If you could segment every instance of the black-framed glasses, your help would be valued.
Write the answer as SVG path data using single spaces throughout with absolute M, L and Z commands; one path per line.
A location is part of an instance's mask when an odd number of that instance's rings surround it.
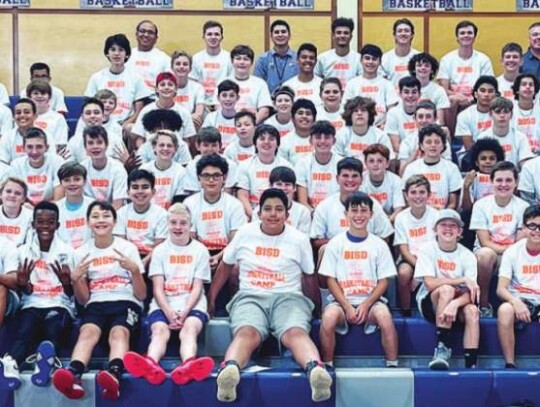
M 540 229 L 540 224 L 535 224 L 537 223 L 529 222 L 531 223 L 526 223 L 525 226 L 528 229 L 532 231 L 539 231 Z
M 204 173 L 200 174 L 200 178 L 201 178 L 207 181 L 212 179 L 213 180 L 220 180 L 223 178 L 223 174 L 221 173 L 211 173 L 213 174 L 207 173 Z

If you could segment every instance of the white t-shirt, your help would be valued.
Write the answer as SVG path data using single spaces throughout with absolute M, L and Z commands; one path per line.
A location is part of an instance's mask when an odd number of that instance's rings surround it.
M 132 203 L 131 203 L 120 208 L 117 213 L 117 221 L 114 230 L 114 234 L 122 237 L 135 244 L 140 254 L 148 254 L 154 247 L 157 239 L 164 239 L 168 237 L 167 222 L 167 211 L 161 207 L 155 204 L 151 204 L 148 210 L 143 213 L 138 213 L 134 208 Z
M 14 125 L 14 123 L 12 113 L 10 109 L 4 105 L 0 103 L 0 137 L 8 133 L 13 129 Z
M 175 195 L 183 195 L 185 190 L 186 176 L 186 169 L 181 165 L 173 161 L 171 166 L 167 169 L 163 171 L 158 169 L 155 160 L 142 164 L 140 168 L 148 171 L 155 176 L 155 194 L 153 198 L 153 202 L 163 208 L 168 208 L 172 202 Z
M 126 63 L 126 66 L 134 70 L 143 80 L 148 92 L 155 93 L 155 83 L 157 75 L 162 72 L 170 71 L 170 65 L 171 59 L 166 53 L 155 47 L 154 47 L 149 51 L 142 51 L 135 47 L 132 50 L 130 58 Z
M 267 83 L 262 79 L 251 74 L 246 80 L 240 80 L 231 75 L 225 79 L 227 79 L 237 83 L 240 89 L 240 97 L 235 106 L 236 111 L 247 110 L 254 113 L 259 109 L 263 107 L 272 107 L 273 105 Z M 217 86 L 214 95 L 214 101 L 212 104 L 218 104 Z
M 334 127 L 337 132 L 345 127 L 345 121 L 342 116 L 342 111 L 341 109 L 335 112 L 331 113 L 326 111 L 322 105 L 317 108 L 317 120 L 321 121 L 322 120 L 326 120 L 330 122 Z
M 355 134 L 351 126 L 347 126 L 336 133 L 336 142 L 333 148 L 334 152 L 345 157 L 355 157 L 364 163 L 364 156 L 363 151 L 373 144 L 378 143 L 382 144 L 390 150 L 391 154 L 391 158 L 393 158 L 393 150 L 390 138 L 385 132 L 374 126 L 370 126 L 366 134 L 360 135 Z
M 410 114 L 406 113 L 401 102 L 397 106 L 389 111 L 387 115 L 385 124 L 384 128 L 384 132 L 390 135 L 395 135 L 399 136 L 400 142 L 404 140 L 407 136 L 413 134 L 417 134 L 417 124 L 415 120 L 414 113 Z
M 226 78 L 232 74 L 233 70 L 230 54 L 228 51 L 222 49 L 217 55 L 209 55 L 205 49 L 196 53 L 193 57 L 192 72 L 191 70 L 190 76 L 195 80 L 202 84 L 205 90 L 205 104 L 213 104 L 214 93 L 217 89 L 218 85 Z
M 166 110 L 172 110 L 179 114 L 182 120 L 182 127 L 179 131 L 177 135 L 179 139 L 186 139 L 190 137 L 195 136 L 196 132 L 191 116 L 191 113 L 184 107 L 177 103 L 174 103 L 172 107 Z M 144 107 L 140 112 L 132 129 L 132 133 L 133 133 L 146 138 L 146 132 L 143 125 L 143 119 L 145 115 L 149 112 L 160 109 L 156 102 L 152 102 Z
M 519 181 L 518 190 L 530 193 L 534 195 L 537 201 L 540 201 L 540 156 L 532 159 L 525 162 L 523 166 L 519 177 Z
M 379 280 L 396 276 L 397 272 L 393 259 L 387 244 L 380 238 L 370 233 L 363 242 L 352 242 L 346 232 L 342 232 L 331 239 L 326 247 L 319 269 L 318 274 L 336 279 L 346 299 L 354 306 L 360 304 L 371 295 Z M 336 301 L 330 293 L 328 302 Z
M 455 133 L 455 137 L 471 136 L 475 143 L 480 133 L 491 128 L 492 126 L 492 121 L 489 112 L 483 113 L 478 111 L 477 106 L 473 104 L 458 114 L 457 119 L 457 123 Z
M 29 295 L 22 293 L 22 309 L 31 308 L 47 308 L 60 307 L 66 309 L 73 316 L 75 312 L 74 301 L 66 295 L 59 279 L 50 265 L 56 262 L 67 265 L 72 272 L 76 265 L 73 255 L 73 248 L 65 243 L 60 239 L 55 237 L 52 242 L 48 252 L 41 252 L 39 244 L 36 235 L 35 239 L 21 247 L 19 251 L 19 261 L 22 265 L 25 259 L 34 260 L 34 269 L 30 276 L 30 282 L 33 287 L 32 293 Z
M 427 206 L 424 213 L 421 218 L 416 218 L 412 213 L 410 208 L 405 209 L 396 215 L 394 225 L 395 231 L 393 246 L 404 245 L 408 245 L 410 253 L 417 257 L 427 243 L 435 240 L 435 235 L 434 228 L 438 215 L 438 211 L 432 207 Z
M 404 77 L 409 76 L 408 65 L 410 59 L 415 55 L 420 52 L 412 48 L 411 48 L 408 54 L 404 56 L 399 56 L 396 54 L 395 47 L 382 55 L 381 63 L 381 67 L 383 71 L 386 78 L 391 81 L 393 85 L 397 88 L 399 80 Z
M 424 277 L 446 278 L 453 279 L 465 277 L 475 281 L 477 280 L 477 261 L 473 253 L 460 244 L 457 245 L 457 249 L 451 252 L 441 250 L 436 240 L 426 244 L 420 253 L 417 260 L 414 274 L 414 278 L 418 280 L 422 283 L 416 297 L 418 305 L 430 293 L 423 282 Z M 466 287 L 461 287 L 464 292 Z
M 288 122 L 284 124 L 280 123 L 277 119 L 277 115 L 272 115 L 264 121 L 264 124 L 268 124 L 274 126 L 278 131 L 282 140 L 288 133 L 295 131 L 294 125 L 292 119 Z
M 399 102 L 399 97 L 396 92 L 393 84 L 388 80 L 379 75 L 372 79 L 369 79 L 359 76 L 349 81 L 346 86 L 343 99 L 344 103 L 350 99 L 359 96 L 370 98 L 376 102 L 376 107 L 377 115 L 375 119 L 375 124 L 384 121 L 389 106 L 393 105 Z
M 339 186 L 337 182 L 337 164 L 343 157 L 333 153 L 330 161 L 326 164 L 320 164 L 317 160 L 314 153 L 306 156 L 295 164 L 295 171 L 297 178 L 297 185 L 307 188 L 309 202 L 314 208 L 322 201 L 329 196 L 339 191 Z
M 199 192 L 185 199 L 184 203 L 189 209 L 191 213 L 192 225 L 192 232 L 195 232 L 198 240 L 206 246 L 209 250 L 221 250 L 229 244 L 229 238 L 232 232 L 236 231 L 247 222 L 247 219 L 242 204 L 238 199 L 226 193 L 222 193 L 220 199 L 214 203 L 210 203 L 204 199 L 203 192 Z
M 127 173 L 122 164 L 115 160 L 111 159 L 107 159 L 107 164 L 103 169 L 99 170 L 94 168 L 90 159 L 87 159 L 81 162 L 81 165 L 85 167 L 87 171 L 87 179 L 84 188 L 84 194 L 97 200 L 102 200 L 111 202 L 114 200 L 127 198 Z
M 55 86 L 51 85 L 51 97 L 49 103 L 50 109 L 57 112 L 62 113 L 69 113 L 65 102 L 64 92 L 60 89 Z M 20 92 L 20 98 L 24 98 L 28 97 L 26 93 L 26 88 L 22 88 Z
M 496 78 L 498 83 L 498 89 L 501 96 L 505 98 L 510 100 L 514 100 L 514 94 L 512 89 L 513 83 L 513 81 L 509 81 L 504 78 L 504 74 L 502 74 Z
M 437 110 L 449 108 L 451 104 L 447 94 L 444 88 L 438 84 L 434 82 L 429 82 L 427 85 L 421 88 L 421 98 L 422 100 L 426 99 L 432 101 L 436 106 Z
M 60 183 L 57 173 L 63 163 L 63 159 L 55 154 L 46 154 L 44 158 L 44 164 L 39 168 L 35 168 L 30 165 L 28 156 L 19 157 L 12 161 L 11 166 L 11 175 L 21 179 L 25 181 L 28 187 L 28 198 L 34 205 L 44 200 L 51 201 L 54 195 L 54 188 L 58 187 Z
M 522 239 L 509 247 L 503 253 L 499 271 L 499 277 L 509 278 L 510 282 L 508 289 L 512 295 L 528 301 L 536 305 L 540 305 L 540 279 L 537 277 L 540 272 L 540 255 L 532 256 L 526 248 L 527 239 Z
M 260 223 L 249 223 L 240 228 L 231 242 L 224 250 L 223 261 L 227 264 L 239 264 L 239 273 L 240 291 L 264 294 L 269 293 L 277 294 L 302 293 L 302 273 L 313 274 L 314 270 L 313 254 L 308 236 L 286 224 L 283 232 L 279 235 L 268 235 L 262 232 Z
M 19 216 L 15 218 L 8 218 L 4 213 L 2 206 L 0 204 L 0 237 L 3 237 L 12 242 L 17 246 L 20 246 L 25 243 L 32 234 L 33 230 L 31 225 L 33 220 L 33 211 L 25 206 L 22 207 Z
M 237 138 L 231 142 L 224 151 L 223 154 L 224 157 L 238 164 L 243 161 L 255 156 L 255 146 L 253 145 L 246 147 L 241 146 Z
M 519 106 L 517 101 L 514 101 L 514 106 L 512 120 L 513 127 L 518 131 L 523 133 L 527 136 L 531 148 L 533 152 L 539 151 L 540 147 L 540 139 L 538 136 L 538 131 L 540 128 L 540 104 L 536 101 L 531 110 L 522 110 Z
M 511 162 L 517 166 L 522 161 L 534 157 L 528 140 L 525 134 L 515 130 L 510 126 L 509 132 L 504 136 L 498 136 L 493 133 L 493 128 L 487 130 L 478 136 L 478 140 L 480 139 L 491 138 L 497 140 L 502 147 L 505 153 L 505 160 Z
M 123 132 L 122 128 L 117 122 L 109 120 L 108 122 L 103 124 L 103 126 L 107 132 L 108 142 L 106 153 L 107 156 L 113 158 L 117 158 L 117 154 L 115 153 L 115 149 L 127 149 L 123 140 Z M 72 159 L 79 162 L 87 158 L 86 151 L 84 145 L 83 133 L 85 126 L 83 121 L 79 119 L 75 133 L 68 141 L 68 148 Z
M 18 270 L 19 262 L 18 256 L 18 252 L 17 248 L 13 242 L 3 237 L 0 237 L 0 274 L 4 275 Z
M 518 230 L 522 224 L 523 214 L 529 205 L 523 200 L 515 196 L 513 196 L 508 204 L 504 207 L 499 206 L 495 200 L 495 196 L 491 195 L 476 201 L 473 207 L 472 212 L 469 229 L 472 230 L 486 230 L 489 232 L 490 240 L 498 244 L 505 245 L 514 244 Z M 478 237 L 475 242 L 475 250 L 481 248 Z
M 345 213 L 345 207 L 340 198 L 339 192 L 330 196 L 321 202 L 316 208 L 313 214 L 313 218 L 310 235 L 311 239 L 330 239 L 342 232 L 347 230 L 349 226 Z M 393 232 L 392 226 L 387 216 L 378 201 L 373 200 L 373 213 L 368 225 L 368 231 L 382 238 L 390 236 Z
M 362 67 L 360 61 L 360 55 L 358 52 L 351 50 L 346 56 L 339 56 L 333 48 L 318 55 L 317 62 L 314 70 L 315 74 L 322 78 L 335 77 L 340 80 L 344 89 L 348 81 L 362 73 Z
M 294 201 L 291 201 L 291 206 L 288 210 L 289 215 L 286 221 L 287 224 L 290 225 L 308 236 L 309 236 L 311 225 L 311 214 L 309 210 L 305 206 Z M 260 222 L 258 214 L 260 210 L 259 206 L 253 211 L 252 222 Z
M 288 161 L 293 165 L 300 161 L 304 160 L 313 151 L 313 147 L 310 141 L 310 136 L 303 137 L 299 135 L 294 131 L 285 136 L 281 141 L 278 151 L 278 155 L 282 157 Z
M 224 117 L 220 109 L 207 114 L 201 127 L 215 127 L 219 131 L 221 135 L 221 139 L 222 149 L 226 149 L 229 145 L 237 139 L 235 123 L 234 116 L 229 118 Z
M 142 302 L 135 297 L 133 288 L 131 271 L 124 269 L 116 259 L 120 257 L 116 251 L 121 253 L 136 264 L 142 275 L 145 271 L 136 246 L 132 243 L 119 237 L 114 237 L 113 243 L 105 249 L 97 248 L 94 243 L 93 239 L 90 240 L 76 250 L 75 253 L 76 264 L 80 263 L 84 257 L 88 255 L 87 260 L 92 260 L 87 275 L 89 286 L 90 298 L 86 305 L 97 302 L 105 302 L 128 301 L 132 302 L 138 305 L 142 308 Z
M 423 159 L 417 159 L 408 165 L 405 169 L 402 179 L 406 181 L 410 176 L 419 174 L 423 175 L 429 180 L 431 187 L 431 193 L 427 203 L 433 206 L 437 209 L 445 208 L 448 202 L 449 197 L 451 192 L 459 192 L 462 187 L 462 177 L 459 168 L 451 160 L 441 159 L 437 164 L 426 164 Z
M 38 116 L 33 124 L 44 131 L 47 137 L 47 142 L 49 146 L 67 145 L 68 139 L 68 126 L 65 117 L 61 114 L 53 110 L 48 110 L 48 111 Z
M 460 57 L 457 50 L 453 50 L 441 58 L 437 79 L 444 79 L 449 81 L 451 90 L 468 96 L 471 95 L 474 84 L 479 77 L 483 75 L 494 75 L 491 61 L 487 55 L 478 51 L 474 50 L 471 57 L 465 60 Z
M 275 168 L 279 166 L 284 166 L 293 169 L 290 163 L 280 156 L 276 156 L 274 160 L 271 164 L 264 164 L 259 160 L 258 156 L 254 156 L 242 162 L 238 165 L 237 178 L 237 182 L 236 186 L 249 192 L 249 199 L 253 208 L 259 203 L 259 199 L 263 191 L 269 188 L 269 180 L 270 172 Z
M 202 85 L 194 80 L 188 79 L 187 85 L 182 88 L 178 88 L 176 97 L 175 98 L 175 102 L 181 105 L 186 108 L 189 112 L 194 113 L 196 105 L 205 103 L 205 91 Z
M 209 283 L 211 278 L 208 249 L 204 245 L 197 241 L 192 239 L 186 246 L 181 246 L 174 244 L 169 238 L 155 248 L 150 264 L 148 277 L 163 276 L 164 280 L 163 289 L 167 300 L 172 309 L 177 310 L 181 310 L 185 309 L 189 296 L 193 289 L 194 280 L 197 279 L 201 280 L 205 283 Z M 207 309 L 206 297 L 203 291 L 193 309 L 206 313 Z M 159 309 L 159 306 L 154 296 L 150 305 L 149 313 Z
M 319 76 L 314 76 L 312 80 L 308 82 L 301 82 L 298 78 L 298 76 L 294 76 L 283 84 L 283 86 L 287 86 L 291 88 L 295 93 L 295 100 L 302 98 L 307 99 L 313 102 L 317 106 L 322 104 L 322 101 L 320 97 L 320 87 L 322 80 Z
M 0 160 L 8 164 L 10 164 L 14 159 L 18 157 L 25 156 L 24 148 L 23 143 L 23 138 L 19 131 L 18 127 L 14 127 L 0 138 Z
M 402 179 L 397 175 L 389 171 L 385 171 L 384 179 L 380 186 L 375 186 L 370 179 L 369 173 L 366 170 L 363 175 L 360 191 L 367 193 L 372 198 L 377 200 L 382 206 L 385 213 L 390 214 L 397 208 L 401 208 L 405 207 L 405 204 L 403 196 L 403 192 L 404 184 Z
M 83 196 L 82 204 L 74 210 L 69 210 L 66 198 L 63 198 L 56 203 L 59 209 L 59 220 L 60 226 L 57 232 L 57 236 L 75 249 L 79 248 L 79 247 L 91 238 L 91 232 L 87 225 L 87 221 L 86 216 L 88 207 L 94 200 L 86 196 Z
M 203 156 L 199 154 L 190 161 L 186 167 L 185 177 L 184 184 L 184 190 L 191 193 L 195 192 L 199 192 L 201 189 L 200 183 L 198 179 L 196 166 L 198 162 Z M 236 186 L 238 177 L 238 165 L 234 162 L 224 157 L 228 164 L 228 171 L 227 176 L 225 182 L 224 188 L 233 188 Z
M 117 99 L 117 103 L 116 108 L 110 117 L 110 120 L 121 122 L 128 118 L 133 109 L 133 104 L 137 101 L 153 95 L 144 84 L 144 80 L 132 69 L 126 67 L 122 73 L 118 74 L 112 73 L 109 68 L 105 68 L 93 74 L 88 83 L 84 95 L 87 97 L 94 97 L 97 92 L 102 89 L 108 89 L 116 95 Z

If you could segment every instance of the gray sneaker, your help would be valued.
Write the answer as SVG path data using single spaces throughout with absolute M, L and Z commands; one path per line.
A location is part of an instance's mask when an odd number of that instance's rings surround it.
M 312 394 L 312 402 L 321 402 L 330 399 L 331 395 L 332 378 L 326 369 L 320 366 L 316 366 L 311 369 L 309 373 L 309 383 L 311 388 Z
M 434 356 L 429 364 L 429 368 L 433 370 L 449 370 L 449 360 L 451 356 L 451 348 L 447 348 L 442 342 L 439 342 L 437 348 L 435 348 Z
M 240 371 L 237 365 L 233 364 L 226 365 L 220 370 L 216 379 L 218 389 L 217 394 L 217 399 L 221 402 L 233 402 L 236 400 L 237 396 L 236 388 L 240 381 Z
M 484 307 L 480 307 L 480 318 L 489 318 L 493 317 L 493 309 L 492 305 L 488 303 L 488 305 Z

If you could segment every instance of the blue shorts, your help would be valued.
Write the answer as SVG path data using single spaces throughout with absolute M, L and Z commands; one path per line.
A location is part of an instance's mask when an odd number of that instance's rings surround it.
M 15 312 L 19 309 L 21 300 L 18 294 L 15 290 L 9 289 L 8 291 L 6 308 L 5 315 L 6 317 L 15 314 Z
M 168 325 L 169 322 L 163 311 L 160 309 L 154 311 L 147 316 L 148 325 L 152 325 L 158 322 L 162 322 Z M 208 322 L 208 315 L 202 311 L 196 310 L 191 310 L 187 317 L 193 317 L 198 318 L 201 322 L 203 326 Z
M 103 332 L 111 329 L 116 326 L 122 326 L 126 328 L 131 332 L 135 331 L 139 327 L 139 323 L 141 314 L 141 309 L 139 305 L 131 301 L 109 301 L 107 302 L 95 302 L 88 305 L 85 309 L 82 315 L 82 325 L 90 323 L 98 326 Z

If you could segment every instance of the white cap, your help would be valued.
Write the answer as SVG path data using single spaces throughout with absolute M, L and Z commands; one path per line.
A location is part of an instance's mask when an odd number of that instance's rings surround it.
M 436 222 L 436 225 L 442 221 L 446 220 L 450 220 L 455 222 L 456 223 L 461 227 L 465 226 L 460 216 L 455 210 L 451 209 L 443 209 L 439 211 Z

